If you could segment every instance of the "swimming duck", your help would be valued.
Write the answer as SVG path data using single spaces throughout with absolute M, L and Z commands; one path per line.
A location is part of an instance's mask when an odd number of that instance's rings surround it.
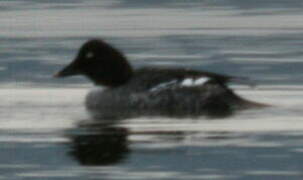
M 76 75 L 83 75 L 90 79 L 95 85 L 104 87 L 104 89 L 98 89 L 90 92 L 86 98 L 86 108 L 92 113 L 94 117 L 103 118 L 125 118 L 139 116 L 157 116 L 180 117 L 196 117 L 204 115 L 211 117 L 225 117 L 230 115 L 239 110 L 245 110 L 243 109 L 264 107 L 267 105 L 246 100 L 234 93 L 227 85 L 230 82 L 245 82 L 247 79 L 213 73 L 182 68 L 171 68 L 145 67 L 137 69 L 133 69 L 124 55 L 118 50 L 111 45 L 100 39 L 92 39 L 85 43 L 80 49 L 74 61 L 57 73 L 54 77 L 64 77 Z

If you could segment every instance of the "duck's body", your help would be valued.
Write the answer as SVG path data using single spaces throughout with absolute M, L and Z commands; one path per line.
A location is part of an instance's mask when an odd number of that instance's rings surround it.
M 238 81 L 243 79 L 212 73 L 192 70 L 179 68 L 153 68 L 149 67 L 133 70 L 123 55 L 111 46 L 100 40 L 93 40 L 88 42 L 81 48 L 76 60 L 56 75 L 61 77 L 78 74 L 84 74 L 89 78 L 97 85 L 101 85 L 106 88 L 102 90 L 96 90 L 89 93 L 86 99 L 86 106 L 88 110 L 92 112 L 95 117 L 102 118 L 123 118 L 139 116 L 159 116 L 182 117 L 195 117 L 203 115 L 214 117 L 224 117 L 233 113 L 238 110 L 256 107 L 263 107 L 264 105 L 248 101 L 241 98 L 225 85 L 231 81 Z
M 126 83 L 120 87 L 101 89 L 97 89 L 89 93 L 86 99 L 86 106 L 95 116 L 105 118 L 120 118 L 140 116 L 158 116 L 181 117 L 195 117 L 203 115 L 214 117 L 224 117 L 230 115 L 236 111 L 256 107 L 261 107 L 261 104 L 255 103 L 242 99 L 230 90 L 225 84 L 229 77 L 215 74 L 189 70 L 187 69 L 175 69 L 143 68 L 134 71 L 133 77 Z

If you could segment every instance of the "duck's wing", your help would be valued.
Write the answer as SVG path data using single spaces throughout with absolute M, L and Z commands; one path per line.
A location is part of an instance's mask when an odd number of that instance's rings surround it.
M 230 114 L 237 109 L 243 109 L 263 106 L 258 104 L 244 99 L 233 92 L 226 84 L 231 81 L 242 82 L 242 80 L 247 83 L 246 79 L 232 77 L 213 73 L 182 69 L 162 69 L 156 68 L 154 69 L 149 68 L 145 69 L 140 69 L 136 72 L 135 77 L 130 83 L 132 91 L 132 102 L 136 102 L 140 105 L 137 109 L 143 108 L 145 110 L 149 110 L 153 113 L 157 113 L 167 115 L 202 115 L 204 114 L 214 116 Z M 134 86 L 136 90 L 134 94 Z
M 161 90 L 167 88 L 172 88 L 195 87 L 202 86 L 209 82 L 213 83 L 217 83 L 224 86 L 228 83 L 235 83 L 248 85 L 252 87 L 256 86 L 256 83 L 252 80 L 248 78 L 242 77 L 237 77 L 219 74 L 205 71 L 201 71 L 182 68 L 170 68 L 172 69 L 166 68 L 149 68 L 143 70 L 140 76 L 149 75 L 149 80 L 152 79 L 152 81 L 145 80 L 152 83 L 148 86 L 151 91 Z
M 208 78 L 223 84 L 232 83 L 247 85 L 251 87 L 255 87 L 257 84 L 255 81 L 249 78 L 245 77 L 239 77 L 226 75 L 214 73 L 212 72 L 202 71 L 188 70 L 189 75 L 190 73 L 195 74 L 195 76 L 199 78 L 199 76 L 202 77 L 208 77 Z
M 150 92 L 154 92 L 159 91 L 170 89 L 180 89 L 196 87 L 202 86 L 207 83 L 212 82 L 212 79 L 208 77 L 204 76 L 200 76 L 202 77 L 190 77 L 182 78 L 170 79 L 172 80 L 162 82 L 153 86 L 149 89 Z

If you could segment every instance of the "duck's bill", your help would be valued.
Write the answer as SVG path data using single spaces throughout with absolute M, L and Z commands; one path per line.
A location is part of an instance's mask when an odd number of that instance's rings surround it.
M 79 75 L 80 73 L 77 69 L 74 64 L 71 64 L 67 66 L 60 71 L 54 74 L 54 77 L 59 78 L 61 78 L 75 75 Z

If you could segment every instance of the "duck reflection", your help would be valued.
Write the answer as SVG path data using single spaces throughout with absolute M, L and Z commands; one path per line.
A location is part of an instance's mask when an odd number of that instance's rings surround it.
M 117 127 L 106 125 L 99 124 L 94 123 L 89 125 L 79 125 L 77 130 L 82 131 L 72 135 L 68 135 L 71 141 L 70 150 L 69 154 L 77 160 L 81 165 L 90 166 L 103 166 L 110 165 L 118 163 L 122 161 L 126 158 L 130 151 L 128 147 L 128 140 L 127 142 L 128 130 L 125 128 Z

